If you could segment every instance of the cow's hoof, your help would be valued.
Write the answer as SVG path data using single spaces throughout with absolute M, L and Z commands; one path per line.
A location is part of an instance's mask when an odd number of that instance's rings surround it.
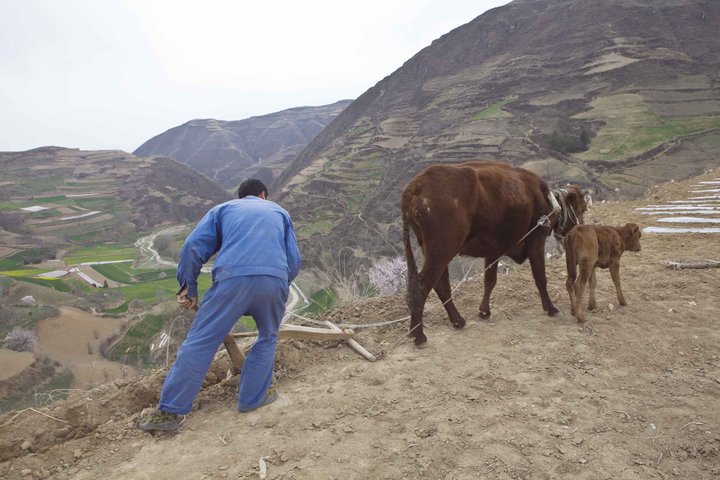
M 491 314 L 491 311 L 485 312 L 481 310 L 480 312 L 479 310 L 479 317 L 484 320 L 490 318 Z
M 627 302 L 625 301 L 621 301 L 618 303 L 622 306 L 627 306 Z
M 464 318 L 460 317 L 460 318 L 454 321 L 452 321 L 452 324 L 455 329 L 462 329 L 466 324 L 466 322 Z
M 424 334 L 420 336 L 415 336 L 414 342 L 417 347 L 420 348 L 425 348 L 427 345 L 427 338 Z
M 551 306 L 547 313 L 548 313 L 548 316 L 554 316 L 559 313 L 559 311 L 556 307 L 552 306 Z

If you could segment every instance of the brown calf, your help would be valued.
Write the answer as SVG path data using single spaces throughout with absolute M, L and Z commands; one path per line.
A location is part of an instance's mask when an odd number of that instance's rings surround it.
M 597 267 L 609 269 L 616 291 L 619 304 L 623 306 L 628 305 L 622 293 L 619 271 L 619 263 L 622 253 L 627 250 L 637 252 L 641 250 L 640 241 L 641 233 L 639 227 L 633 223 L 629 223 L 621 227 L 615 227 L 599 225 L 576 225 L 566 235 L 563 242 L 566 254 L 568 276 L 566 284 L 570 299 L 572 315 L 577 317 L 579 323 L 583 323 L 585 319 L 582 299 L 586 285 L 589 280 L 589 299 L 588 306 L 591 310 L 596 308 L 595 290 L 596 284 L 595 271 Z M 576 266 L 580 265 L 580 274 L 578 278 Z

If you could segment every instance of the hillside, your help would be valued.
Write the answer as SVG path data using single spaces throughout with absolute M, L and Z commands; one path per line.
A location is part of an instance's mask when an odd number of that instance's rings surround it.
M 618 307 L 607 270 L 598 272 L 598 311 L 588 313 L 588 323 L 580 327 L 569 314 L 563 257 L 548 260 L 548 288 L 561 313 L 552 319 L 543 314 L 527 263 L 500 275 L 492 298 L 493 316 L 485 322 L 476 318 L 482 281 L 477 276 L 459 286 L 453 297 L 469 323 L 461 332 L 452 329 L 434 295 L 425 310 L 429 348 L 417 349 L 405 336 L 407 322 L 357 330 L 359 343 L 382 357 L 371 364 L 344 346 L 315 342 L 280 341 L 276 382 L 281 397 L 273 405 L 245 415 L 234 412 L 237 376 L 221 383 L 228 361 L 222 352 L 194 410 L 176 434 L 147 435 L 133 427 L 142 409 L 155 404 L 165 371 L 159 370 L 137 381 L 120 380 L 47 407 L 10 413 L 0 416 L 0 476 L 7 479 L 258 478 L 260 458 L 267 465 L 267 479 L 370 478 L 486 479 L 718 478 L 720 466 L 720 269 L 668 269 L 665 262 L 720 258 L 718 234 L 644 235 L 641 253 L 625 253 L 621 263 L 621 276 L 628 307 Z M 621 225 L 631 220 L 645 227 L 657 221 L 637 208 L 686 199 L 703 182 L 720 182 L 718 169 L 688 181 L 668 183 L 635 201 L 598 203 L 587 213 L 588 222 Z M 407 313 L 400 295 L 366 300 L 331 313 L 328 318 L 341 325 L 373 324 L 402 318 Z
M 298 107 L 269 114 L 236 121 L 226 121 L 211 119 L 196 119 L 171 129 L 150 139 L 135 150 L 134 154 L 139 156 L 158 155 L 167 156 L 188 165 L 214 179 L 226 189 L 236 188 L 247 177 L 257 177 L 268 183 L 275 179 L 308 143 L 349 104 L 351 100 L 343 100 L 330 105 L 310 107 Z
M 160 224 L 178 224 L 196 222 L 212 206 L 231 197 L 213 181 L 182 164 L 165 157 L 140 158 L 121 151 L 87 151 L 55 147 L 45 147 L 23 152 L 0 152 L 0 242 L 3 256 L 35 246 L 57 247 L 70 244 L 85 245 L 95 242 L 121 243 Z
M 430 163 L 487 160 L 504 161 L 533 170 L 554 185 L 575 182 L 593 190 L 598 198 L 635 198 L 657 183 L 689 177 L 720 163 L 720 91 L 717 84 L 720 65 L 720 2 L 704 0 L 610 0 L 606 2 L 518 0 L 486 13 L 440 37 L 358 98 L 318 135 L 279 178 L 277 185 L 284 189 L 281 201 L 294 216 L 301 237 L 316 250 L 332 250 L 341 243 L 346 249 L 335 254 L 352 265 L 374 258 L 395 255 L 399 244 L 399 193 L 408 179 Z M 312 258 L 313 263 L 338 265 L 342 262 Z

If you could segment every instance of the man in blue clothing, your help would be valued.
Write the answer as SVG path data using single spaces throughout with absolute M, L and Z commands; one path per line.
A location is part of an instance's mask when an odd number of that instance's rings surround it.
M 205 215 L 187 238 L 181 250 L 177 273 L 180 289 L 177 295 L 178 303 L 185 308 L 195 308 L 198 303 L 197 277 L 203 264 L 217 253 L 212 272 L 213 284 L 207 292 L 163 386 L 158 408 L 149 418 L 141 420 L 138 426 L 144 430 L 174 430 L 180 426 L 180 416 L 189 413 L 218 347 L 240 317 L 250 314 L 257 324 L 258 336 L 243 365 L 239 385 L 238 409 L 244 413 L 272 402 L 278 396 L 270 387 L 273 375 L 275 352 L 279 329 L 289 291 L 289 285 L 299 272 L 301 259 L 289 214 L 278 205 L 268 200 L 266 186 L 258 179 L 248 179 L 239 186 L 237 199 L 215 206 Z

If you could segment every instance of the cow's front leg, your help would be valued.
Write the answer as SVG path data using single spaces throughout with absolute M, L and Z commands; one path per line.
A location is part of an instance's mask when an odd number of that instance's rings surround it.
M 491 294 L 497 282 L 497 263 L 498 258 L 485 257 L 485 265 L 486 269 L 484 275 L 484 292 L 479 311 L 479 315 L 481 319 L 488 319 L 491 315 L 489 302 Z
M 446 267 L 435 286 L 435 291 L 445 308 L 450 321 L 455 328 L 459 329 L 464 327 L 466 323 L 465 319 L 459 313 L 452 300 L 452 294 L 450 286 L 448 268 Z
M 544 237 L 540 241 L 534 240 L 532 244 L 528 245 L 529 257 L 532 272 L 535 283 L 540 295 L 543 309 L 551 316 L 556 315 L 559 311 L 551 302 L 547 289 L 547 283 L 545 267 L 544 246 Z

